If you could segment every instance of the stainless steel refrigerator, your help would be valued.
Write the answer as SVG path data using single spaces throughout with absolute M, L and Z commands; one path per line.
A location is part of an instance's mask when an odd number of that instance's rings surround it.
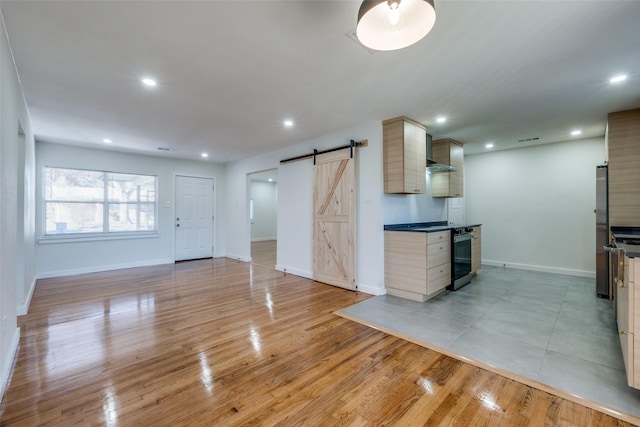
M 609 241 L 608 202 L 608 169 L 607 165 L 598 165 L 596 171 L 596 207 L 595 211 L 596 217 L 596 292 L 599 297 L 606 298 L 611 298 L 609 286 L 609 252 L 604 251 L 604 246 L 608 245 Z

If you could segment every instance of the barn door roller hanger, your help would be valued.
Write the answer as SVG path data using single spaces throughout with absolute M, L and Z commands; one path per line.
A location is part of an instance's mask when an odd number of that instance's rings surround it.
M 281 160 L 280 164 L 311 158 L 314 160 L 314 166 L 316 163 L 316 156 L 323 154 L 340 150 L 345 149 L 350 149 L 350 157 L 353 158 L 353 152 L 354 148 L 364 147 L 368 145 L 368 140 L 364 139 L 363 141 L 358 141 L 351 140 L 349 144 L 332 148 L 321 150 L 314 149 L 312 153 Z

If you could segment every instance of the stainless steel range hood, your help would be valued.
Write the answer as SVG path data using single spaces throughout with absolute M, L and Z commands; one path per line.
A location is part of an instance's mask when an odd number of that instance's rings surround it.
M 432 158 L 432 135 L 426 133 L 426 146 L 427 166 L 426 168 L 429 173 L 439 173 L 452 171 L 456 170 L 452 166 L 436 162 Z

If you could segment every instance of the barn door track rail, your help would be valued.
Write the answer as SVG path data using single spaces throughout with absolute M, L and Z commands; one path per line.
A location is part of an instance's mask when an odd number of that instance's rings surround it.
M 323 150 L 314 149 L 312 153 L 298 156 L 286 159 L 280 161 L 280 164 L 282 164 L 305 159 L 313 158 L 315 166 L 316 162 L 316 156 L 322 154 L 328 153 L 344 149 L 351 149 L 350 157 L 353 158 L 353 152 L 354 148 L 366 147 L 368 145 L 368 141 L 369 140 L 365 139 L 361 141 L 351 140 L 349 144 L 341 146 L 331 148 Z

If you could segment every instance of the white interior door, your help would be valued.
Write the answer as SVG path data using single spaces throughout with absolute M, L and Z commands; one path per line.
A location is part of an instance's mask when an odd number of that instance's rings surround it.
M 213 214 L 214 184 L 213 179 L 181 176 L 176 176 L 175 189 L 176 210 L 175 225 L 175 261 L 205 258 L 213 257 L 213 242 L 214 218 Z

